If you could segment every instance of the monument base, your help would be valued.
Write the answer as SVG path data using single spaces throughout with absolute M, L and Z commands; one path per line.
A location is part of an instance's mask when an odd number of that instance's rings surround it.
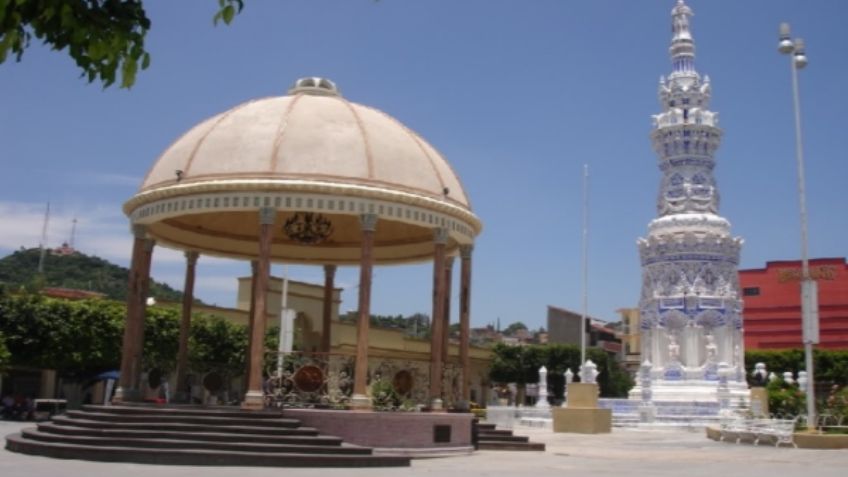
M 656 401 L 690 403 L 714 403 L 719 402 L 718 382 L 706 380 L 681 380 L 677 381 L 657 380 L 651 383 L 651 400 Z M 747 384 L 743 382 L 731 381 L 728 385 L 728 395 L 730 407 L 736 408 L 745 406 L 749 403 L 750 394 Z M 641 386 L 637 385 L 629 391 L 628 399 L 638 401 L 642 401 L 642 393 Z
M 603 433 L 610 433 L 612 425 L 612 409 L 572 408 L 552 408 L 553 424 L 553 432 L 570 433 L 596 434 Z
M 769 417 L 769 402 L 767 389 L 764 387 L 752 387 L 750 390 L 750 410 L 754 417 Z
M 612 409 L 602 409 L 598 407 L 598 385 L 593 383 L 569 383 L 567 389 L 567 397 L 566 408 L 552 408 L 553 426 L 553 432 L 583 433 L 588 434 L 607 433 L 611 432 L 612 422 Z

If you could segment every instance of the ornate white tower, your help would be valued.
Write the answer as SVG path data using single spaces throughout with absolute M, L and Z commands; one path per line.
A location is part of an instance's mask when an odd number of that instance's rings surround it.
M 695 47 L 690 28 L 691 9 L 682 0 L 678 1 L 671 13 L 673 34 L 669 51 L 672 62 L 672 73 L 666 78 L 661 77 L 658 94 L 662 112 L 654 116 L 654 127 L 651 136 L 662 176 L 657 201 L 658 217 L 648 225 L 648 238 L 638 240 L 642 269 L 642 289 L 640 301 L 642 357 L 652 363 L 653 390 L 654 400 L 715 400 L 719 363 L 736 389 L 744 386 L 744 348 L 741 311 L 742 307 L 737 270 L 742 239 L 730 236 L 730 222 L 718 215 L 719 195 L 713 173 L 715 165 L 714 154 L 720 143 L 722 133 L 718 126 L 718 114 L 709 110 L 711 90 L 709 77 L 700 77 L 694 66 Z

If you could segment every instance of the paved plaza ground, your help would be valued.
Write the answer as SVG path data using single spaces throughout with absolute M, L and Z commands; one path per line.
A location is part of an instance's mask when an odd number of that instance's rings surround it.
M 515 432 L 547 444 L 546 452 L 479 451 L 470 456 L 414 460 L 410 469 L 402 469 L 403 475 L 475 477 L 480 476 L 562 477 L 567 475 L 622 476 L 751 477 L 785 477 L 798 476 L 823 477 L 848 475 L 848 450 L 811 450 L 719 443 L 707 439 L 702 431 L 629 430 L 617 429 L 606 435 L 554 434 L 546 430 L 519 428 Z M 363 477 L 398 476 L 398 468 L 356 469 L 302 469 L 163 466 L 91 462 L 28 456 L 0 450 L 0 477 L 31 477 L 50 476 L 73 477 L 135 477 L 226 476 L 253 477 L 286 475 L 326 477 Z M 4 436 L 32 424 L 0 421 L 0 433 Z

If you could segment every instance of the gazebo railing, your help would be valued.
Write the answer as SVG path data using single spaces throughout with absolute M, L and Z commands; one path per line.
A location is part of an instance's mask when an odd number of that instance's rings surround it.
M 343 409 L 347 407 L 352 396 L 355 374 L 355 355 L 351 353 L 290 352 L 280 353 L 272 351 L 266 353 L 264 368 L 265 383 L 263 388 L 267 407 L 320 408 L 332 408 Z M 392 411 L 406 411 L 419 409 L 429 405 L 430 360 L 371 356 L 369 360 L 367 383 L 375 409 Z M 461 371 L 457 363 L 447 363 L 444 368 L 443 397 L 447 406 L 460 400 Z
M 336 353 L 299 352 L 278 353 L 269 351 L 266 355 L 264 376 L 266 380 L 263 387 L 267 407 L 334 408 L 345 408 L 353 395 L 355 355 Z

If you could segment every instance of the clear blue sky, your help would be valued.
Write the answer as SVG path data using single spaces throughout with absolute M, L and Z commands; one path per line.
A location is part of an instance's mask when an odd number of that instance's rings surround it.
M 640 288 L 640 268 L 635 242 L 654 216 L 659 174 L 649 140 L 651 114 L 658 112 L 656 89 L 659 76 L 670 72 L 668 53 L 672 0 L 465 0 L 350 0 L 292 1 L 246 0 L 244 10 L 229 27 L 212 27 L 215 0 L 144 1 L 153 25 L 147 41 L 154 60 L 131 91 L 86 84 L 67 55 L 52 52 L 34 42 L 21 62 L 0 64 L 0 254 L 38 245 L 45 202 L 54 204 L 48 244 L 55 247 L 68 237 L 73 216 L 79 217 L 76 244 L 83 251 L 126 265 L 130 252 L 128 225 L 120 207 L 135 191 L 148 167 L 177 136 L 203 119 L 251 98 L 283 94 L 296 78 L 315 74 L 334 79 L 348 99 L 385 110 L 428 139 L 455 166 L 485 227 L 475 249 L 472 324 L 522 321 L 534 328 L 545 324 L 546 304 L 581 310 L 581 168 L 590 165 L 589 314 L 612 321 L 617 308 L 636 305 Z M 807 40 L 810 65 L 800 76 L 806 148 L 811 257 L 848 255 L 848 135 L 846 131 L 848 68 L 847 2 L 843 0 L 691 0 L 699 72 L 712 76 L 714 110 L 719 112 L 724 135 L 716 172 L 722 199 L 721 211 L 744 241 L 742 268 L 763 267 L 766 261 L 799 258 L 798 208 L 789 62 L 776 51 L 778 23 L 788 21 Z M 431 265 L 376 269 L 372 312 L 383 314 L 430 312 Z M 235 277 L 249 272 L 246 263 L 201 258 L 197 295 L 225 307 L 235 305 Z M 181 289 L 183 266 L 179 253 L 156 250 L 153 277 Z M 356 308 L 356 268 L 343 268 L 337 281 L 346 288 L 342 310 Z M 321 281 L 320 268 L 292 268 L 292 278 Z

